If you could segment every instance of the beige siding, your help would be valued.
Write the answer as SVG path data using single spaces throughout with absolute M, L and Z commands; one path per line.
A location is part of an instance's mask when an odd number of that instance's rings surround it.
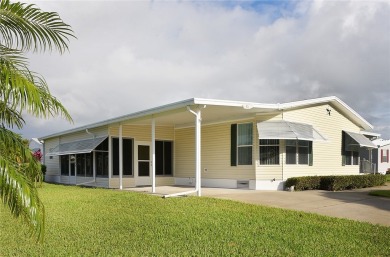
M 174 157 L 175 155 L 175 167 L 174 165 L 175 174 L 174 172 L 175 177 L 195 177 L 195 128 L 186 128 L 184 129 L 179 129 L 175 130 Z
M 151 126 L 149 125 L 123 125 L 122 128 L 122 133 L 123 137 L 129 137 L 134 139 L 137 141 L 146 141 L 150 142 L 151 140 Z M 156 139 L 165 140 L 173 140 L 174 138 L 174 130 L 172 126 L 160 126 L 156 125 Z M 109 129 L 109 135 L 114 136 L 119 136 L 119 126 L 111 126 Z
M 60 175 L 59 156 L 54 156 L 52 157 L 46 156 L 44 157 L 45 161 L 45 165 L 47 166 L 47 170 L 46 174 L 49 176 Z M 59 143 L 59 138 L 53 138 L 44 141 L 44 148 L 45 146 L 44 152 L 45 154 L 49 153 L 51 149 L 55 148 Z
M 285 151 L 284 140 L 281 141 L 280 154 L 280 160 L 283 164 L 272 167 L 257 165 L 256 172 L 257 179 L 286 179 L 290 177 L 301 176 L 343 174 L 359 174 L 359 165 L 352 165 L 342 166 L 341 148 L 342 130 L 354 132 L 359 132 L 360 128 L 335 109 L 327 104 L 320 105 L 296 110 L 287 111 L 283 113 L 283 119 L 289 121 L 311 124 L 316 129 L 327 138 L 327 142 L 313 141 L 313 166 L 303 165 L 285 165 Z M 332 108 L 331 115 L 328 115 L 326 108 Z
M 95 134 L 93 135 L 89 134 L 85 131 L 82 131 L 74 133 L 63 135 L 59 137 L 60 143 L 64 143 L 71 142 L 88 139 L 93 138 L 93 136 L 95 135 L 97 137 L 107 136 L 108 135 L 108 131 L 107 127 L 99 127 L 101 128 L 90 129 L 89 132 L 93 134 Z
M 174 185 L 174 177 L 170 176 L 166 176 L 165 178 L 164 176 L 158 177 L 157 175 L 156 180 L 156 186 L 170 186 Z
M 201 135 L 201 145 L 202 149 L 201 154 L 201 164 L 202 178 L 207 179 L 235 179 L 242 180 L 255 178 L 255 165 L 230 166 L 230 133 L 231 123 L 224 123 L 222 124 L 202 126 Z M 195 132 L 194 128 L 185 128 L 181 129 L 176 129 L 175 134 L 175 172 L 175 177 L 195 177 Z M 247 121 L 240 121 L 240 123 L 253 122 L 253 120 L 249 120 Z M 256 151 L 254 147 L 252 151 Z

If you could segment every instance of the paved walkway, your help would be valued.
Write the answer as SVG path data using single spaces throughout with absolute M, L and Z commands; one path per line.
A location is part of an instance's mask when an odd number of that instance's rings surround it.
M 384 190 L 390 190 L 390 183 L 385 186 L 336 192 L 317 190 L 304 191 L 298 192 L 274 191 L 259 191 L 243 189 L 202 188 L 202 196 L 234 200 L 249 203 L 309 212 L 330 216 L 368 222 L 381 225 L 390 226 L 390 198 L 387 198 L 368 195 L 368 192 L 379 189 Z M 164 186 L 156 188 L 156 195 L 164 195 L 193 190 L 193 188 L 183 187 L 178 187 Z M 130 188 L 126 190 L 150 193 L 151 187 L 142 187 L 140 188 Z

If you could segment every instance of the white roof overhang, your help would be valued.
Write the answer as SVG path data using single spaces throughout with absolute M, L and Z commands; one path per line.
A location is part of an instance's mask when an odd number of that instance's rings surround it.
M 291 122 L 283 120 L 278 121 L 266 121 L 257 123 L 257 127 L 258 131 L 259 139 L 286 139 L 297 140 L 318 141 L 326 141 L 325 137 L 320 134 L 316 129 L 314 129 L 312 125 L 301 123 Z
M 331 103 L 354 122 L 366 130 L 371 130 L 372 126 L 337 97 L 325 97 L 315 99 L 279 104 L 264 104 L 251 102 L 233 101 L 209 99 L 195 98 L 165 105 L 126 115 L 121 116 L 84 126 L 41 137 L 40 140 L 44 140 L 63 135 L 106 126 L 118 124 L 131 124 L 140 125 L 151 124 L 151 119 L 155 119 L 156 123 L 162 126 L 186 127 L 194 125 L 194 116 L 188 111 L 188 107 L 194 110 L 198 108 L 202 109 L 202 125 L 227 121 L 248 119 L 254 117 L 258 114 L 270 114 L 274 113 L 276 115 L 284 110 L 298 108 L 302 108 L 306 106 L 324 103 Z
M 73 154 L 90 153 L 106 139 L 108 137 L 99 137 L 101 138 L 96 138 L 77 141 L 72 142 L 64 143 L 58 145 L 47 153 L 46 156 L 53 156 L 64 155 Z
M 377 148 L 377 146 L 371 141 L 363 135 L 361 134 L 352 132 L 344 131 L 344 132 L 350 137 L 346 139 L 346 142 L 345 147 L 347 151 L 351 150 L 356 149 L 357 146 L 361 147 L 370 148 Z

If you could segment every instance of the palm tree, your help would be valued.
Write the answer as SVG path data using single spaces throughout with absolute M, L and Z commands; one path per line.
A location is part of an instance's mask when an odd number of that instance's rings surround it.
M 25 123 L 22 113 L 27 112 L 37 117 L 44 118 L 59 115 L 72 122 L 71 117 L 65 108 L 55 97 L 51 95 L 46 82 L 42 76 L 28 69 L 27 58 L 23 55 L 28 51 L 49 51 L 56 50 L 63 54 L 68 48 L 69 38 L 74 37 L 73 31 L 69 25 L 63 22 L 59 15 L 53 12 L 44 12 L 34 5 L 27 5 L 23 3 L 12 3 L 8 0 L 0 0 L 0 141 L 0 197 L 4 204 L 8 206 L 12 214 L 16 217 L 22 217 L 29 225 L 32 233 L 39 241 L 43 240 L 45 215 L 44 207 L 38 196 L 36 187 L 42 180 L 40 169 L 40 164 L 34 157 L 19 135 L 9 129 L 16 128 L 21 129 Z

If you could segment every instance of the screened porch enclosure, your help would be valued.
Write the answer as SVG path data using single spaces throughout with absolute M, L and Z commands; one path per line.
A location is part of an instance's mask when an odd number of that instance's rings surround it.
M 122 138 L 122 160 L 120 160 L 120 145 L 120 137 L 104 137 L 59 144 L 46 155 L 51 156 L 58 156 L 60 169 L 61 181 L 68 184 L 83 184 L 94 183 L 101 178 L 106 182 L 105 187 L 109 187 L 109 183 L 108 179 L 120 177 L 120 167 L 122 164 L 123 178 L 146 177 L 151 176 L 151 162 L 150 145 L 136 145 L 134 138 Z M 156 150 L 156 158 L 155 162 L 156 170 L 156 176 L 173 176 L 173 141 L 163 140 L 155 140 Z M 111 170 L 110 167 L 110 157 L 111 159 Z

